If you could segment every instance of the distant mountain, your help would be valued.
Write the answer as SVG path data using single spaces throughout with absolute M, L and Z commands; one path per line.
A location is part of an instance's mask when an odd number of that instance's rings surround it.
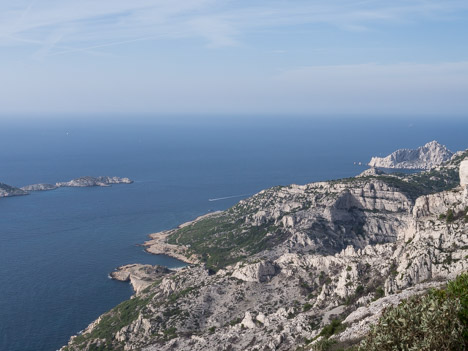
M 372 157 L 368 165 L 372 167 L 405 169 L 430 169 L 447 161 L 455 154 L 446 148 L 446 146 L 442 145 L 436 141 L 432 141 L 416 149 L 399 149 L 385 157 Z

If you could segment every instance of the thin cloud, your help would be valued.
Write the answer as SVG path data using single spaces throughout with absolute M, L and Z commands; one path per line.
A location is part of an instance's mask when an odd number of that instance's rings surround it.
M 190 38 L 201 39 L 210 46 L 227 46 L 238 45 L 246 34 L 267 28 L 277 28 L 314 23 L 321 23 L 340 28 L 347 31 L 366 31 L 383 22 L 409 22 L 423 19 L 444 20 L 468 9 L 468 4 L 465 0 L 443 1 L 407 1 L 399 0 L 391 2 L 379 1 L 329 1 L 325 3 L 321 1 L 251 1 L 247 5 L 229 1 L 201 0 L 168 1 L 142 0 L 128 1 L 124 0 L 82 1 L 47 0 L 39 2 L 17 1 L 0 3 L 0 39 L 0 45 L 25 44 L 32 41 L 42 42 L 44 46 L 40 51 L 46 55 L 63 54 L 68 52 L 56 43 L 51 46 L 49 39 L 52 33 L 60 32 L 65 28 L 73 27 L 73 31 L 60 39 L 60 44 L 72 48 L 69 52 L 85 51 L 89 48 L 93 48 L 120 45 L 137 41 L 161 38 Z

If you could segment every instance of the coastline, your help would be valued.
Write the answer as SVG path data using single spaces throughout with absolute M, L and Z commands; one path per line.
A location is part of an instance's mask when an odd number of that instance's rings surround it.
M 166 239 L 178 229 L 186 227 L 206 218 L 222 213 L 224 211 L 215 211 L 199 216 L 193 220 L 181 224 L 176 228 L 159 232 L 149 234 L 150 240 L 144 242 L 142 246 L 146 247 L 145 251 L 151 254 L 168 256 L 189 264 L 197 264 L 201 262 L 198 256 L 189 253 L 189 248 L 183 245 L 177 244 L 178 245 L 166 243 Z

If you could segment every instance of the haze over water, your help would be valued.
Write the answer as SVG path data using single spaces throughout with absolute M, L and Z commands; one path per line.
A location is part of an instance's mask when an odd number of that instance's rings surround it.
M 367 162 L 371 156 L 385 155 L 401 147 L 413 148 L 435 139 L 454 151 L 468 148 L 468 121 L 461 119 L 371 119 L 239 118 L 205 119 L 178 118 L 152 121 L 142 119 L 131 122 L 104 120 L 16 122 L 4 122 L 0 131 L 0 181 L 15 186 L 47 182 L 53 183 L 87 175 L 94 176 L 103 175 L 128 177 L 136 181 L 130 185 L 117 185 L 107 188 L 65 188 L 18 197 L 0 199 L 0 311 L 0 349 L 7 351 L 41 351 L 56 350 L 65 344 L 70 336 L 83 329 L 98 316 L 132 295 L 130 284 L 112 281 L 106 275 L 118 266 L 131 263 L 149 263 L 178 267 L 181 263 L 168 257 L 147 255 L 137 244 L 144 242 L 149 233 L 171 228 L 210 211 L 226 209 L 245 197 L 270 186 L 309 182 L 353 176 L 365 169 L 352 162 Z

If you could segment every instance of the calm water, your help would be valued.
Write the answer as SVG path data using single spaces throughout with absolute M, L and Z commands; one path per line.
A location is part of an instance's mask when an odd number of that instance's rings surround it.
M 99 315 L 129 297 L 132 292 L 129 284 L 112 281 L 106 277 L 118 265 L 139 262 L 177 267 L 181 262 L 165 257 L 146 254 L 137 244 L 143 242 L 149 233 L 170 228 L 209 211 L 224 209 L 236 203 L 241 197 L 215 201 L 209 199 L 254 193 L 264 188 L 280 184 L 303 183 L 355 175 L 365 168 L 353 165 L 354 161 L 366 162 L 374 155 L 384 155 L 400 147 L 416 147 L 436 138 L 453 150 L 468 148 L 468 121 L 443 119 L 427 121 L 406 119 L 380 121 L 371 119 L 349 120 L 264 119 L 226 118 L 222 121 L 188 118 L 153 122 L 121 120 L 108 123 L 91 120 L 68 122 L 3 122 L 0 131 L 0 181 L 18 186 L 34 183 L 63 181 L 85 175 L 111 175 L 131 177 L 136 183 L 105 188 L 66 188 L 19 197 L 0 199 L 0 351 L 53 351 L 66 343 L 69 337 L 84 328 Z

